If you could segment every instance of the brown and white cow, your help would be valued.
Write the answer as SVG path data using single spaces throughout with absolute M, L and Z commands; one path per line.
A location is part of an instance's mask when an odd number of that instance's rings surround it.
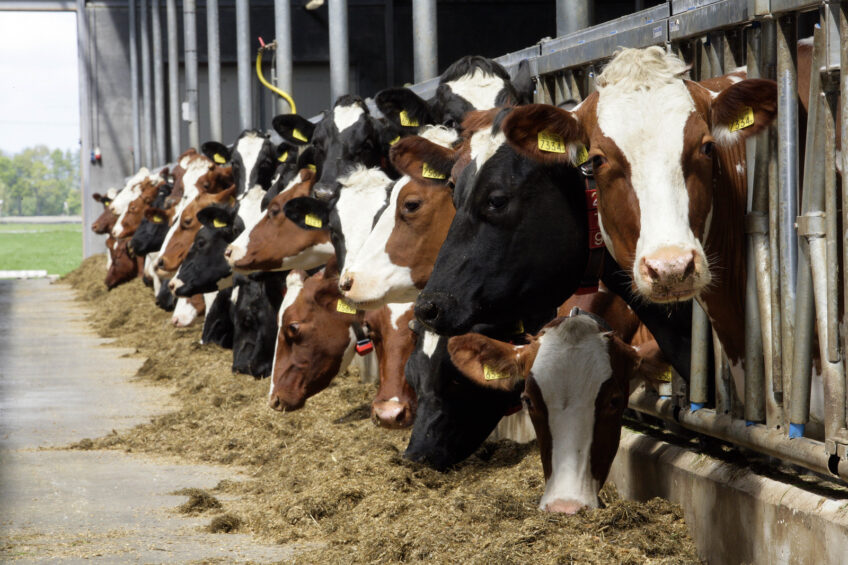
M 107 243 L 110 259 L 107 269 L 107 274 L 104 282 L 109 290 L 110 290 L 137 277 L 142 276 L 144 263 L 144 258 L 130 254 L 127 248 L 129 239 L 117 240 L 110 237 Z
M 95 200 L 103 205 L 103 211 L 99 217 L 94 221 L 91 227 L 92 231 L 96 234 L 109 234 L 114 226 L 118 218 L 112 211 L 110 205 L 117 194 L 117 190 L 112 188 L 108 190 L 106 194 L 94 193 L 92 196 Z
M 203 294 L 196 294 L 189 297 L 179 297 L 173 312 L 171 322 L 174 327 L 190 327 L 198 317 L 203 317 L 206 312 L 207 302 L 211 303 L 216 293 L 209 293 L 209 297 Z
M 131 201 L 124 212 L 118 217 L 112 230 L 113 237 L 120 239 L 128 238 L 132 236 L 138 228 L 145 216 L 145 212 L 150 208 L 157 195 L 160 186 L 164 183 L 167 176 L 167 168 L 157 178 L 147 177 L 138 186 L 139 192 L 137 197 Z
M 745 139 L 765 129 L 775 118 L 777 89 L 772 80 L 740 78 L 739 73 L 698 83 L 684 79 L 688 67 L 682 60 L 659 47 L 621 50 L 597 78 L 598 89 L 572 112 L 548 105 L 531 105 L 515 109 L 505 120 L 502 128 L 511 144 L 528 156 L 541 161 L 578 164 L 577 156 L 585 146 L 597 185 L 601 229 L 605 244 L 618 263 L 631 273 L 634 287 L 646 300 L 664 304 L 698 297 L 706 308 L 731 362 L 742 361 L 745 275 L 743 220 L 746 194 Z
M 510 391 L 523 380 L 522 401 L 528 410 L 538 439 L 546 485 L 539 505 L 542 510 L 572 514 L 585 507 L 598 507 L 598 492 L 605 481 L 618 448 L 623 413 L 626 407 L 631 380 L 639 376 L 640 358 L 637 351 L 587 314 L 554 319 L 527 346 L 517 346 L 497 341 L 478 334 L 467 334 L 449 339 L 448 350 L 455 365 L 469 378 L 486 387 Z

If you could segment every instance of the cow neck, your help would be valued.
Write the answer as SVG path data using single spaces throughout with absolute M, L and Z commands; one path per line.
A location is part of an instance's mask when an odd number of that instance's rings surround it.
M 599 280 L 602 274 L 605 247 L 600 228 L 599 220 L 597 190 L 594 177 L 590 175 L 585 175 L 585 195 L 587 219 L 588 239 L 587 237 L 589 251 L 587 263 L 578 288 L 574 293 L 580 295 L 591 294 L 598 291 Z

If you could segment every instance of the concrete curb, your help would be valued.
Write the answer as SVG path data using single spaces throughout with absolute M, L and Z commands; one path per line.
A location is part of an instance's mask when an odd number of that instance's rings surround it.
M 759 475 L 748 469 L 657 440 L 651 437 L 624 429 L 618 453 L 609 477 L 624 497 L 637 500 L 646 500 L 659 496 L 680 504 L 700 557 L 709 563 L 721 563 L 842 565 L 848 562 L 848 497 L 842 499 L 823 496 L 783 482 Z

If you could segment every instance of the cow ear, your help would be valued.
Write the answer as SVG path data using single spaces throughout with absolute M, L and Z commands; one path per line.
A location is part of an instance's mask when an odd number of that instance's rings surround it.
M 535 85 L 533 81 L 528 59 L 524 59 L 519 63 L 516 75 L 511 81 L 518 98 L 515 103 L 519 105 L 530 104 L 533 100 L 535 89 Z
M 285 203 L 284 208 L 284 212 L 287 218 L 303 229 L 309 230 L 326 229 L 328 223 L 330 208 L 327 203 L 308 196 L 294 198 Z
M 448 342 L 448 351 L 455 366 L 472 381 L 484 387 L 509 391 L 513 391 L 518 384 L 522 383 L 529 373 L 538 350 L 538 342 L 534 341 L 530 345 L 518 346 L 498 341 L 480 334 L 471 333 L 450 338 Z
M 411 136 L 402 139 L 393 145 L 389 153 L 391 162 L 400 173 L 407 175 L 419 181 L 442 183 L 447 183 L 454 165 L 459 155 L 457 151 L 436 144 L 419 136 Z
M 92 194 L 92 198 L 96 201 L 98 202 L 102 202 L 102 199 L 105 197 L 99 193 L 96 192 Z
M 232 227 L 234 215 L 228 209 L 215 205 L 210 205 L 198 212 L 197 217 L 198 221 L 204 226 L 213 229 L 229 228 Z
M 298 147 L 285 141 L 276 147 L 275 153 L 276 161 L 279 163 L 295 163 L 298 158 Z
M 397 127 L 408 133 L 416 133 L 421 126 L 436 123 L 433 117 L 428 104 L 410 89 L 406 88 L 390 88 L 379 92 L 375 98 L 375 103 L 383 115 Z
M 589 138 L 574 113 L 550 105 L 540 104 L 531 104 L 513 109 L 502 122 L 502 130 L 510 144 L 520 152 L 530 158 L 543 163 L 580 165 L 584 160 Z
M 231 160 L 231 154 L 229 149 L 221 143 L 214 141 L 208 141 L 202 144 L 201 149 L 203 154 L 217 164 L 225 164 Z
M 314 172 L 318 170 L 315 161 L 314 148 L 310 146 L 305 149 L 297 158 L 297 170 L 305 169 L 309 169 Z
M 170 172 L 168 167 L 164 167 L 159 173 L 159 175 L 160 179 L 165 180 L 168 178 Z
M 144 213 L 144 217 L 149 221 L 153 223 L 160 224 L 168 224 L 168 213 L 158 208 L 149 207 L 151 208 L 146 209 Z
M 287 142 L 297 145 L 305 145 L 311 142 L 314 133 L 315 125 L 304 118 L 296 114 L 282 114 L 273 118 L 272 124 L 274 128 Z
M 777 114 L 777 82 L 765 79 L 745 79 L 721 91 L 711 104 L 712 135 L 720 145 L 726 146 L 760 133 L 772 123 Z

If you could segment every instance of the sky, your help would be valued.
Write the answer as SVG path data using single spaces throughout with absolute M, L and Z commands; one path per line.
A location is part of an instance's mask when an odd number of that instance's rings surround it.
M 72 12 L 18 12 L 0 11 L 0 74 L 3 78 L 0 89 L 0 150 L 9 155 L 37 144 L 44 144 L 51 148 L 70 149 L 79 147 L 78 68 L 76 34 L 76 15 Z

